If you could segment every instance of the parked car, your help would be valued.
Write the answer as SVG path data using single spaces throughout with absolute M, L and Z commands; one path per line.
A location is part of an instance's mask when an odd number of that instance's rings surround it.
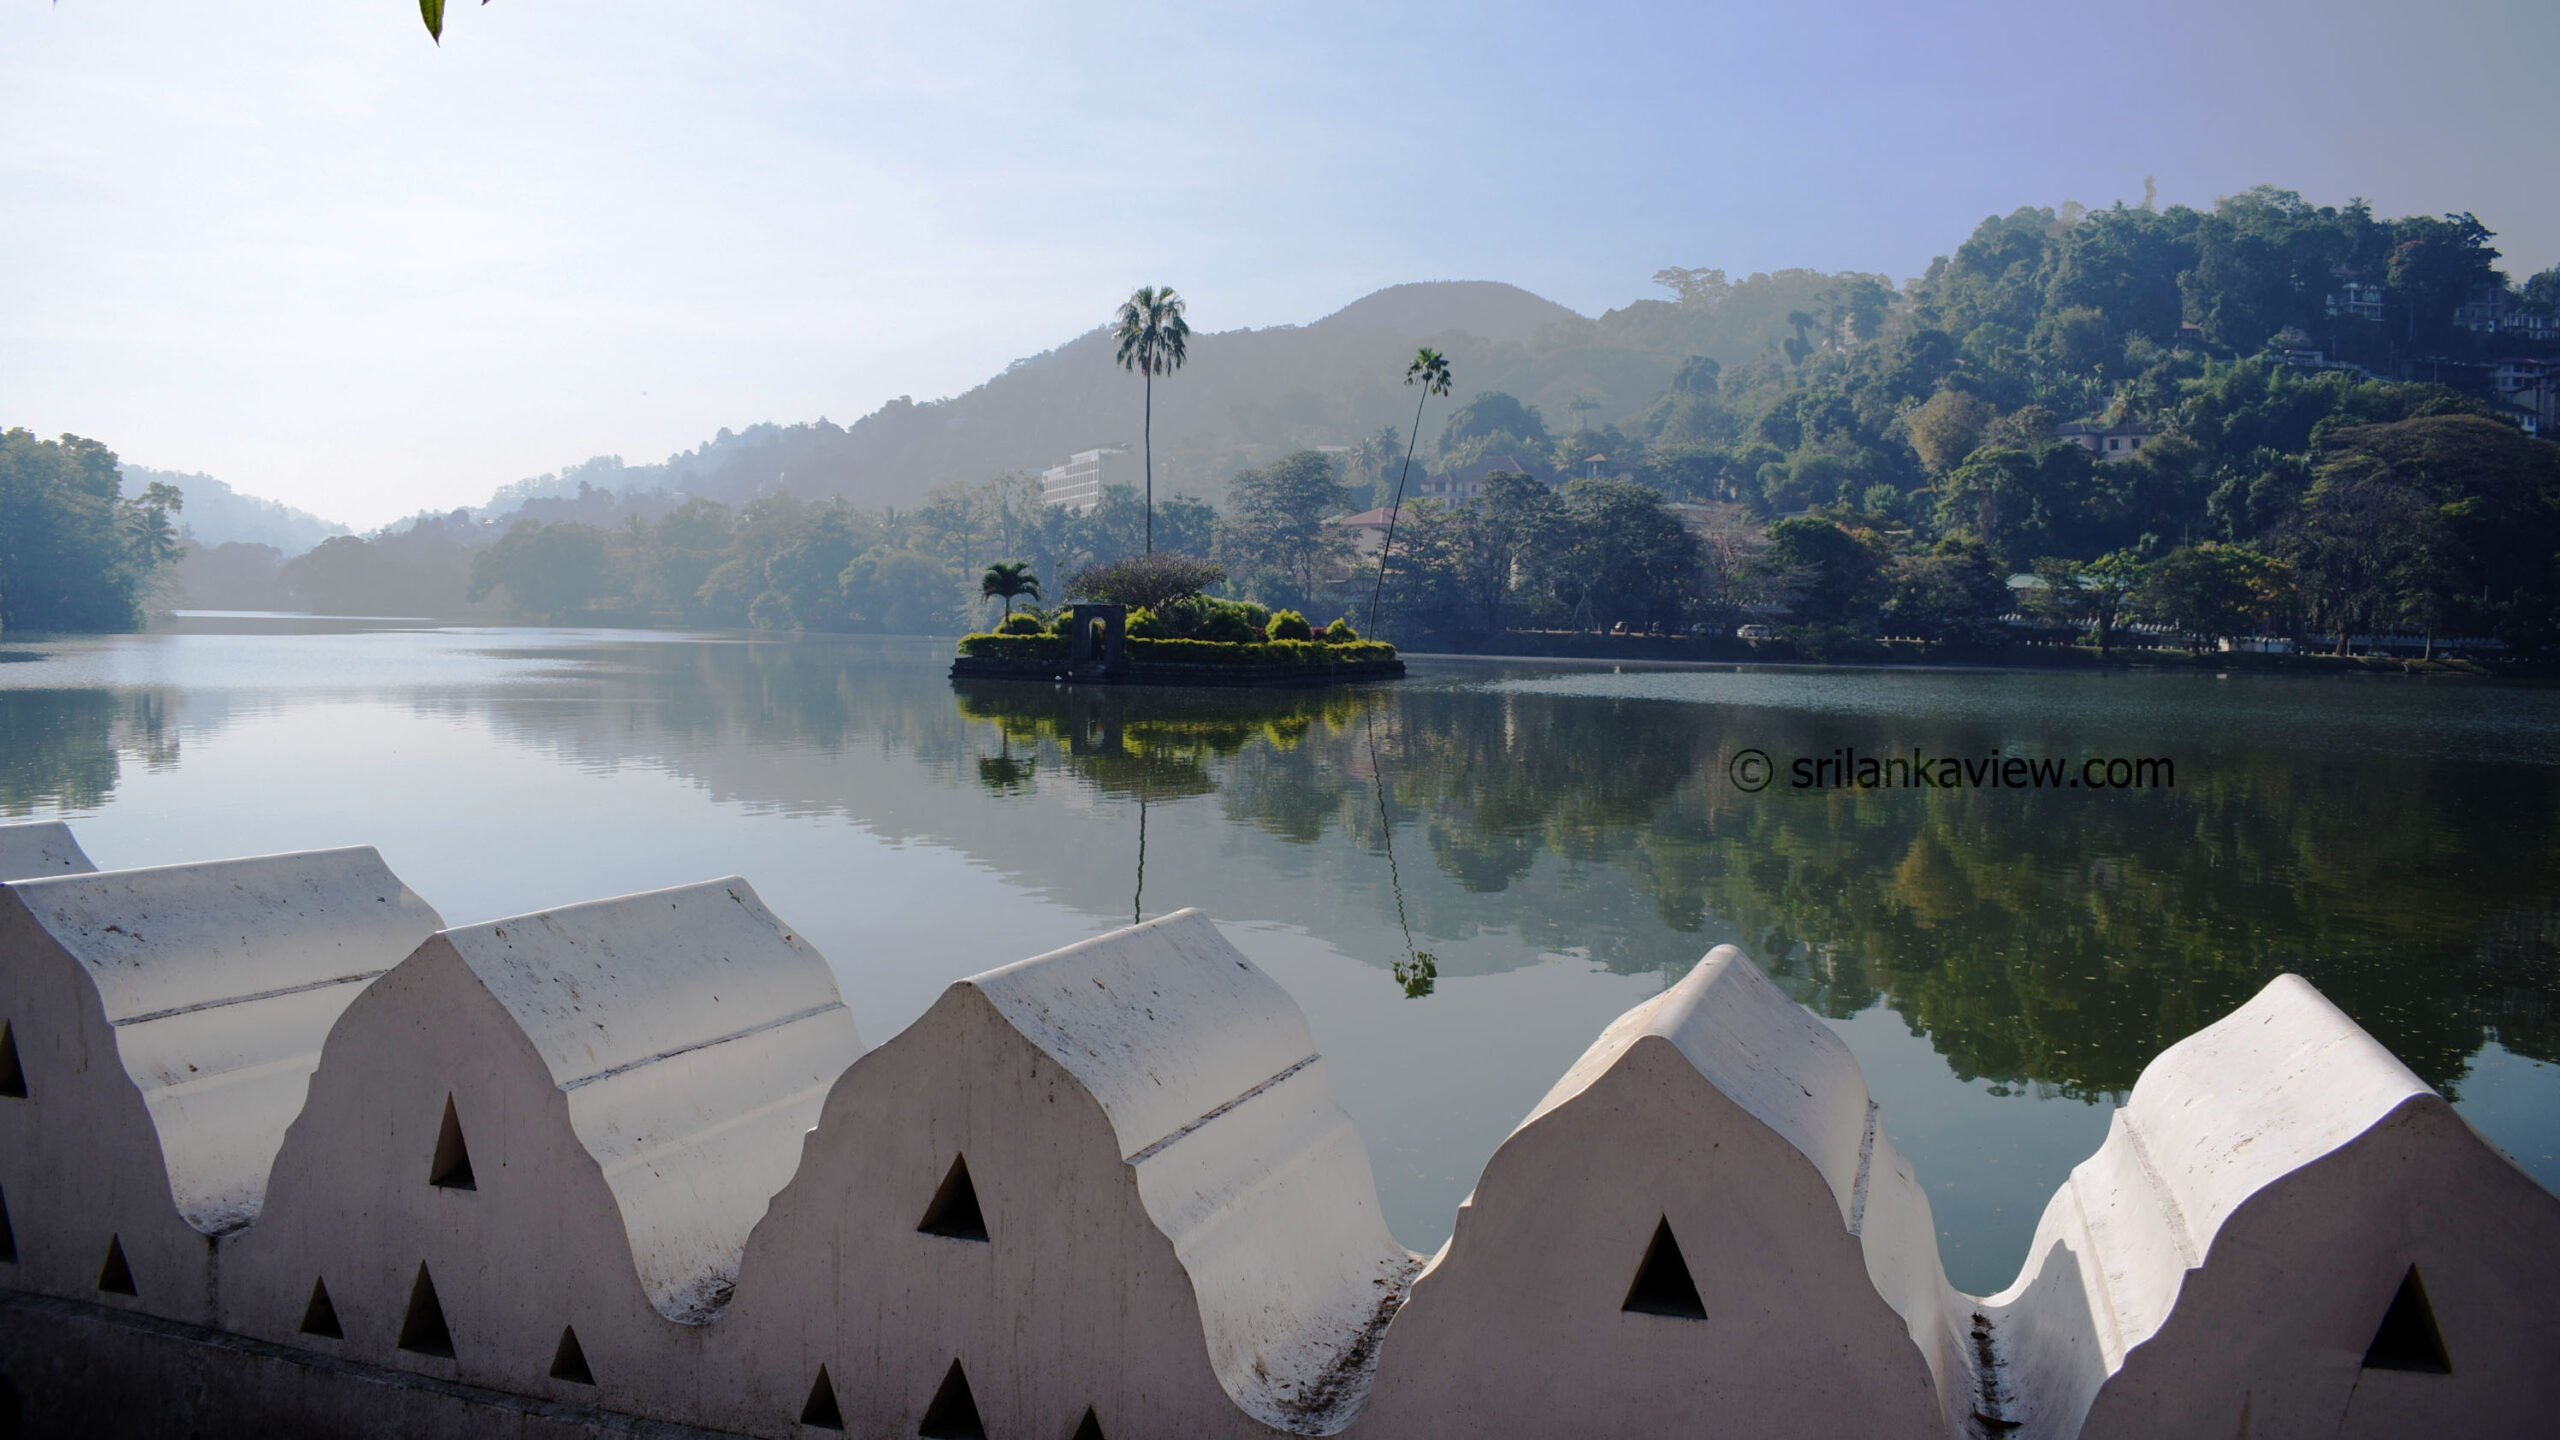
M 1746 641 L 1772 641 L 1779 638 L 1776 628 L 1768 625 L 1755 623 L 1739 626 L 1735 633 L 1736 638 Z

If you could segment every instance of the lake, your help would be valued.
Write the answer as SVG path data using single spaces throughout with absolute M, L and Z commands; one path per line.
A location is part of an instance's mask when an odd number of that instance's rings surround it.
M 1408 1247 L 1436 1249 L 1487 1156 L 1604 1025 L 1722 942 L 1738 943 L 1848 1042 L 1933 1203 L 1951 1281 L 1979 1294 L 2012 1278 L 2043 1205 L 2151 1057 L 2290 969 L 2310 978 L 2548 1186 L 2560 1178 L 2560 691 L 2440 680 L 2147 673 L 1683 668 L 1418 658 L 1402 683 L 1316 693 L 1109 691 L 947 681 L 948 641 L 869 637 L 800 639 L 195 617 L 152 635 L 0 642 L 0 815 L 68 819 L 102 867 L 369 843 L 453 924 L 736 873 L 828 956 L 870 1044 L 905 1026 L 952 980 L 1148 916 L 1197 905 L 1300 1001 L 1371 1152 L 1389 1225 Z M 1983 786 L 1797 786 L 1912 757 Z M 2056 763 L 2054 787 L 1994 783 L 2010 759 Z

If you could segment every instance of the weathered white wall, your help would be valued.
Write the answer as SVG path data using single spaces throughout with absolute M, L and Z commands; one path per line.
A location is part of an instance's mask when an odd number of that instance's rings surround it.
M 257 1216 L 277 1147 L 302 1102 L 328 1028 L 365 985 L 436 929 L 439 917 L 365 848 L 19 881 L 0 888 L 0 1004 L 25 1077 L 25 1098 L 0 1098 L 0 1185 L 19 1252 L 14 1285 L 201 1322 L 212 1318 L 212 1238 L 238 1230 Z M 132 1272 L 135 1296 L 102 1295 L 98 1287 L 112 1236 Z
M 64 874 L 93 872 L 96 868 L 77 843 L 68 825 L 58 821 L 0 824 L 0 882 Z
M 277 1159 L 266 1217 L 222 1259 L 222 1325 L 241 1333 L 474 1384 L 674 1419 L 697 1409 L 700 1327 L 725 1301 L 750 1229 L 793 1172 L 827 1089 L 862 1050 L 825 960 L 765 908 L 743 880 L 733 878 L 439 932 L 372 987 L 332 1032 L 306 1108 Z M 451 1357 L 401 1349 L 398 1342 L 423 1264 L 451 1335 Z M 469 1149 L 473 1189 L 431 1183 L 448 1101 Z M 344 1338 L 318 1339 L 301 1332 L 315 1282 L 326 1283 Z M 574 1328 L 595 1385 L 552 1377 L 564 1330 Z
M 2141 1437 L 2542 1433 L 2560 1402 L 2560 1204 L 2308 984 L 2290 976 L 2152 1063 L 2102 1146 L 2052 1200 L 2018 1284 L 1979 1301 L 1945 1285 L 1926 1201 L 1843 1044 L 1728 946 L 1610 1027 L 1493 1156 L 1444 1249 L 1419 1276 L 1381 1224 L 1367 1159 L 1293 1002 L 1190 910 L 954 984 L 921 1020 L 867 1056 L 825 964 L 737 878 L 448 930 L 368 849 L 0 884 L 0 1183 L 16 1257 L 0 1261 L 0 1359 L 55 1433 L 157 1434 L 156 1413 L 121 1403 L 136 1386 L 254 1408 L 191 1428 L 242 1435 L 360 1415 L 417 1435 L 631 1433 L 630 1418 L 797 1437 L 819 1372 L 847 1433 L 913 1436 L 957 1363 L 988 1435 L 1145 1437 L 1659 1435 Z M 2451 1372 L 2366 1367 L 2376 1329 L 2414 1266 Z M 1636 1270 L 1667 1223 L 1705 1315 L 1629 1311 Z M 920 1232 L 929 1204 L 965 1156 L 984 1238 Z M 452 1354 L 402 1347 L 421 1267 L 431 1276 Z M 448 1105 L 470 1154 L 470 1187 L 433 1184 Z M 109 1235 L 117 1236 L 138 1295 L 99 1291 Z M 305 1330 L 315 1282 L 326 1284 L 339 1335 Z M 553 1373 L 572 1327 L 593 1383 Z M 32 847 L 59 863 L 78 850 L 53 826 Z
M 1337 1430 L 1368 1388 L 1369 1340 L 1414 1262 L 1386 1235 L 1364 1149 L 1329 1089 L 1303 1017 L 1290 999 L 1192 910 L 954 984 L 920 1021 L 854 1065 L 831 1095 L 801 1167 L 751 1241 L 735 1307 L 713 1330 L 708 1372 L 742 1381 L 704 1420 L 760 1434 L 791 1434 L 823 1364 L 852 1433 L 912 1436 L 957 1359 L 990 1435 L 1072 1436 L 1088 1407 L 1108 1436 L 1245 1436 Z M 955 1159 L 965 1157 L 985 1221 L 985 1241 L 918 1232 Z
M 1729 947 L 1718 947 L 1677 984 L 1614 1022 L 1494 1155 L 1444 1246 L 1385 1335 L 1376 1394 L 1354 1433 L 1375 1437 L 1718 1434 L 1888 1437 L 1941 1435 L 1947 1423 L 1934 1370 L 1963 1382 L 1927 1202 L 1882 1134 L 1855 1063 L 1837 1037 Z M 1706 1318 L 1631 1312 L 1623 1307 L 1659 1227 L 1668 1221 Z
M 2560 1202 L 2468 1127 L 2447 1103 L 2300 977 L 2282 976 L 2240 1010 L 2164 1052 L 2145 1071 L 2098 1153 L 2079 1166 L 2047 1208 L 2019 1283 L 1985 1303 L 2002 1357 L 2003 1413 L 2027 1439 L 2233 1433 L 2254 1437 L 2548 1433 L 2560 1400 Z M 2453 1370 L 2448 1376 L 2362 1367 L 2380 1322 L 2413 1264 L 2427 1293 Z

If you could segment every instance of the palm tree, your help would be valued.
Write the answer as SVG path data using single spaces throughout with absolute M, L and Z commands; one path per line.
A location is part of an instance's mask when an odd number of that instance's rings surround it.
M 1388 529 L 1380 552 L 1378 578 L 1374 590 L 1368 628 L 1373 634 L 1376 629 L 1388 557 L 1392 547 L 1396 522 L 1400 515 L 1401 499 L 1421 425 L 1423 406 L 1432 395 L 1447 396 L 1452 375 L 1446 357 L 1432 348 L 1422 347 L 1408 368 L 1405 384 L 1422 386 L 1422 395 L 1418 398 L 1415 427 L 1408 440 L 1408 450 L 1395 492 Z
M 1120 309 L 1115 335 L 1118 342 L 1117 361 L 1126 370 L 1137 371 L 1146 377 L 1145 445 L 1146 505 L 1146 553 L 1152 554 L 1152 379 L 1158 374 L 1180 369 L 1186 358 L 1187 326 L 1184 301 L 1169 287 L 1139 287 Z
M 1005 606 L 1005 618 L 1010 619 L 1012 602 L 1018 597 L 1027 595 L 1034 599 L 1042 599 L 1040 585 L 1028 561 L 999 561 L 991 565 L 981 578 L 981 598 L 1001 598 Z

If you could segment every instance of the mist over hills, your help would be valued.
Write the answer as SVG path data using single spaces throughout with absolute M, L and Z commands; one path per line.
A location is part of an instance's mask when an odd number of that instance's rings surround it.
M 1661 394 L 1682 359 L 1705 354 L 1730 365 L 1764 355 L 1792 333 L 1788 313 L 1809 308 L 1838 277 L 1797 269 L 1726 284 L 1718 272 L 1681 272 L 1722 288 L 1713 306 L 1644 299 L 1592 319 L 1513 285 L 1483 281 L 1409 283 L 1379 290 L 1309 324 L 1214 332 L 1197 312 L 1186 367 L 1155 387 L 1157 490 L 1223 501 L 1229 476 L 1305 446 L 1349 444 L 1366 433 L 1411 425 L 1414 393 L 1402 380 L 1417 345 L 1432 344 L 1451 357 L 1456 403 L 1488 390 L 1505 391 L 1560 417 L 1580 397 L 1593 424 L 1633 415 Z M 659 489 L 735 502 L 774 487 L 804 498 L 842 496 L 864 506 L 914 506 L 936 485 L 1039 470 L 1095 446 L 1139 444 L 1142 384 L 1116 365 L 1109 327 L 1100 327 L 1020 361 L 962 395 L 923 403 L 901 395 L 846 427 L 830 421 L 755 424 L 654 464 L 630 465 L 610 455 L 502 488 L 478 515 L 503 514 L 533 498 L 574 495 L 581 484 L 628 494 Z M 1436 407 L 1424 433 L 1424 458 L 1448 409 Z
M 333 535 L 350 533 L 349 527 L 273 500 L 247 494 L 208 474 L 168 471 L 126 463 L 120 465 L 122 494 L 138 496 L 149 483 L 160 482 L 177 487 L 185 500 L 177 518 L 180 530 L 195 544 L 212 547 L 234 542 L 271 546 L 288 556 L 307 551 Z

